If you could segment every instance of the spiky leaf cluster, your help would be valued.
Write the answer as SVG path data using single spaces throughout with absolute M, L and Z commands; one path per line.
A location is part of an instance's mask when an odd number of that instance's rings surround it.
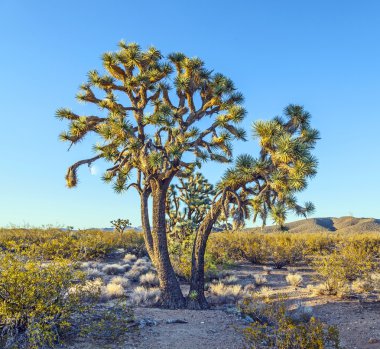
M 218 187 L 222 191 L 227 189 L 238 194 L 238 198 L 234 196 L 228 196 L 225 211 L 231 209 L 231 202 L 233 211 L 229 214 L 237 218 L 239 222 L 253 213 L 254 222 L 259 216 L 265 226 L 268 216 L 272 216 L 273 221 L 282 227 L 289 211 L 293 211 L 297 214 L 305 216 L 314 211 L 314 205 L 309 202 L 302 206 L 298 204 L 295 195 L 306 188 L 308 179 L 314 176 L 317 170 L 317 161 L 312 152 L 319 137 L 319 132 L 310 127 L 310 114 L 299 105 L 290 105 L 284 109 L 284 117 L 276 117 L 269 121 L 258 121 L 253 124 L 253 136 L 258 139 L 261 148 L 259 158 L 254 158 L 250 155 L 239 156 L 234 167 L 228 169 Z
M 137 44 L 120 42 L 118 51 L 105 53 L 102 57 L 104 74 L 94 70 L 89 72 L 87 82 L 81 85 L 77 100 L 95 105 L 101 112 L 101 116 L 79 115 L 64 107 L 56 111 L 57 118 L 69 120 L 68 130 L 59 137 L 71 145 L 80 142 L 90 132 L 97 134 L 100 140 L 94 147 L 97 157 L 81 161 L 71 166 L 67 174 L 67 185 L 71 187 L 77 185 L 76 170 L 81 164 L 88 164 L 102 157 L 113 164 L 104 175 L 104 181 L 113 181 L 115 190 L 120 193 L 130 185 L 130 172 L 136 169 L 138 181 L 132 184 L 137 188 L 143 185 L 141 181 L 162 180 L 172 177 L 188 169 L 193 170 L 196 166 L 200 167 L 203 161 L 212 160 L 220 162 L 229 162 L 232 158 L 232 150 L 231 141 L 235 139 L 245 139 L 245 131 L 238 126 L 246 114 L 242 104 L 243 98 L 230 79 L 221 74 L 216 74 L 206 68 L 203 61 L 198 58 L 191 58 L 181 53 L 174 53 L 164 57 L 158 49 L 151 47 L 144 51 Z M 201 119 L 206 119 L 208 123 L 201 131 L 196 126 Z M 185 154 L 190 154 L 190 161 L 182 161 Z
M 182 239 L 194 232 L 202 221 L 210 208 L 213 196 L 215 195 L 215 191 L 213 187 L 201 173 L 192 173 L 188 172 L 186 176 L 179 178 L 179 183 L 171 185 L 168 191 L 167 198 L 167 209 L 168 223 L 167 228 L 170 236 L 177 239 Z

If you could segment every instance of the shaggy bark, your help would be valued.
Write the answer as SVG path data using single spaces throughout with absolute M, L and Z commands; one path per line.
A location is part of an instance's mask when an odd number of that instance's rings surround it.
M 166 308 L 173 309 L 184 308 L 186 303 L 170 260 L 167 241 L 166 230 L 166 205 L 165 207 L 166 197 L 169 181 L 161 185 L 155 184 L 155 187 L 153 191 L 153 229 L 152 233 L 154 256 L 154 263 L 157 270 L 160 283 L 161 297 L 161 305 Z
M 187 304 L 188 309 L 207 309 L 209 306 L 204 294 L 204 258 L 208 239 L 213 227 L 221 212 L 223 203 L 223 199 L 221 197 L 215 204 L 207 215 L 197 231 L 193 247 L 192 256 L 192 264 L 190 285 L 190 289 Z

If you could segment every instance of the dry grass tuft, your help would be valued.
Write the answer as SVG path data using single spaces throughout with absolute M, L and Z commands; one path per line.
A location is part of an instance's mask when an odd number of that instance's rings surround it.
M 148 271 L 149 269 L 145 266 L 140 265 L 140 266 L 135 265 L 126 273 L 126 277 L 135 282 L 139 281 L 140 276 Z
M 245 292 L 249 292 L 251 293 L 256 291 L 256 287 L 253 283 L 249 283 L 251 284 L 246 284 L 248 285 L 244 286 L 244 290 Z
M 130 297 L 132 304 L 136 305 L 145 306 L 156 305 L 160 298 L 160 292 L 159 288 L 149 288 L 142 286 L 137 286 L 133 291 Z
M 94 279 L 99 278 L 104 276 L 104 273 L 101 271 L 95 268 L 89 268 L 84 271 L 89 279 Z
M 256 286 L 261 286 L 267 283 L 268 280 L 267 279 L 265 276 L 259 274 L 255 274 L 254 277 L 254 282 Z
M 221 282 L 226 285 L 234 285 L 238 283 L 239 279 L 234 275 L 229 275 L 231 276 L 227 276 L 222 279 Z
M 155 286 L 159 286 L 159 280 L 157 274 L 152 272 L 149 272 L 140 276 L 139 281 L 142 286 L 147 286 L 151 287 Z
M 358 279 L 354 281 L 353 280 L 351 287 L 353 292 L 361 294 L 362 293 L 367 293 L 373 291 L 375 287 L 373 281 L 370 279 Z
M 111 282 L 104 287 L 103 286 L 102 292 L 103 290 L 102 295 L 105 297 L 103 298 L 109 299 L 120 298 L 125 296 L 125 292 L 124 287 L 120 284 L 119 284 Z
M 245 290 L 241 285 L 227 285 L 221 282 L 209 285 L 209 292 L 213 295 L 210 298 L 210 302 L 214 304 L 234 303 L 246 297 L 250 297 L 250 292 Z
M 125 263 L 126 262 L 127 263 L 132 264 L 132 262 L 136 261 L 137 257 L 133 254 L 132 254 L 129 253 L 125 255 L 123 259 Z
M 128 267 L 126 265 L 112 264 L 107 264 L 109 265 L 105 265 L 102 269 L 102 271 L 108 275 L 118 275 L 122 274 L 126 271 Z
M 110 283 L 120 285 L 124 288 L 128 288 L 130 285 L 130 280 L 128 278 L 121 276 L 116 276 L 112 278 Z
M 301 285 L 303 281 L 303 277 L 299 274 L 291 274 L 293 273 L 286 275 L 286 279 L 287 283 L 291 285 L 291 286 L 298 287 Z

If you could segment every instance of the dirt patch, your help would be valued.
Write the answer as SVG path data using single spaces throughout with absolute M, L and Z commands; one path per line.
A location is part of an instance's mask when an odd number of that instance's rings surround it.
M 226 349 L 240 349 L 244 347 L 243 337 L 241 331 L 244 324 L 236 315 L 227 313 L 220 310 L 198 311 L 184 310 L 166 310 L 158 309 L 136 308 L 136 319 L 148 319 L 153 320 L 158 324 L 151 326 L 146 326 L 140 330 L 138 334 L 133 334 L 125 344 L 125 348 L 146 349 L 155 349 L 159 348 L 166 349 L 201 349 L 205 348 Z M 176 319 L 185 321 L 188 323 L 166 323 Z

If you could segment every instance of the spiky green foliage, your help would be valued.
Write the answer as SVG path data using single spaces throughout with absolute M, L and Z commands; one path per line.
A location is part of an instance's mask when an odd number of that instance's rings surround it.
M 274 222 L 282 227 L 290 210 L 299 215 L 306 216 L 314 211 L 314 205 L 308 201 L 302 206 L 298 204 L 295 195 L 306 188 L 308 180 L 316 174 L 317 168 L 317 161 L 312 152 L 319 137 L 319 132 L 310 127 L 310 114 L 300 106 L 290 105 L 284 109 L 284 117 L 277 117 L 269 121 L 258 121 L 253 124 L 253 135 L 259 142 L 261 150 L 258 159 L 248 155 L 242 155 L 237 158 L 235 167 L 228 169 L 218 186 L 221 193 L 227 189 L 236 192 L 239 196 L 229 196 L 224 211 L 241 220 L 248 217 L 251 211 L 255 222 L 259 216 L 265 226 L 268 216 L 271 216 Z M 232 210 L 232 214 L 227 210 Z
M 113 181 L 115 191 L 120 192 L 133 186 L 139 189 L 153 180 L 163 180 L 174 176 L 188 169 L 193 169 L 204 161 L 211 160 L 228 163 L 232 158 L 231 140 L 245 138 L 245 131 L 237 127 L 245 115 L 245 110 L 241 105 L 243 98 L 229 78 L 206 69 L 203 61 L 198 58 L 190 58 L 181 53 L 174 53 L 165 58 L 158 49 L 151 47 L 144 51 L 135 43 L 120 42 L 118 51 L 105 53 L 102 57 L 105 74 L 93 70 L 89 72 L 87 82 L 81 86 L 77 97 L 79 101 L 96 105 L 103 111 L 101 116 L 85 116 L 79 115 L 66 108 L 57 109 L 56 116 L 60 119 L 66 119 L 70 121 L 68 130 L 59 136 L 63 140 L 75 145 L 91 132 L 99 135 L 100 143 L 95 146 L 96 157 L 77 162 L 68 169 L 66 180 L 68 187 L 77 186 L 77 170 L 79 166 L 91 163 L 101 158 L 113 163 L 103 177 L 106 182 Z M 202 119 L 206 119 L 209 123 L 201 132 L 195 125 Z M 191 161 L 183 162 L 184 154 L 192 154 Z M 136 181 L 132 184 L 130 173 L 137 171 Z
M 188 172 L 185 177 L 179 178 L 179 182 L 176 184 L 172 184 L 168 190 L 167 199 L 168 232 L 171 237 L 177 240 L 183 240 L 195 231 L 204 218 L 210 208 L 213 196 L 215 195 L 215 191 L 213 187 L 201 173 L 194 173 Z
M 122 233 L 124 232 L 126 228 L 130 227 L 133 224 L 128 220 L 130 219 L 120 219 L 120 218 L 116 220 L 113 220 L 110 222 L 114 227 L 117 232 Z

